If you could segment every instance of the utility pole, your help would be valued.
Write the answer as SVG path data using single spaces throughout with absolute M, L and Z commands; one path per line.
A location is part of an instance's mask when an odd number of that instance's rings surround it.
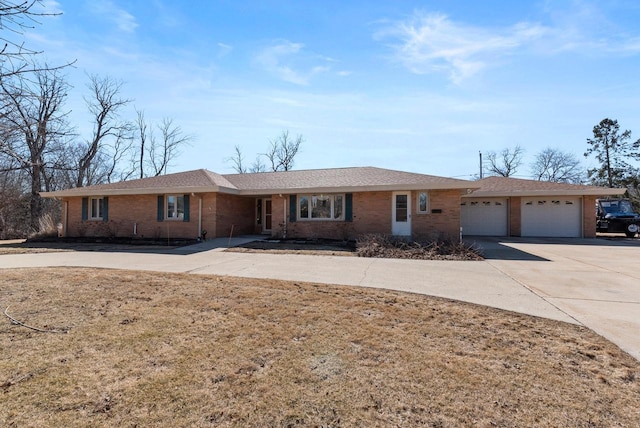
M 482 154 L 480 150 L 479 153 L 479 168 L 480 166 L 479 172 L 480 170 L 479 178 L 482 179 L 483 179 L 483 169 Z

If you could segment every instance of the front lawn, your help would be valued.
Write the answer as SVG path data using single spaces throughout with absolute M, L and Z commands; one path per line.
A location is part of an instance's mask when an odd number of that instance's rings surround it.
M 91 269 L 59 268 L 2 270 L 0 274 L 0 310 L 29 326 L 57 332 L 39 332 L 14 323 L 0 314 L 0 426 L 323 426 L 327 427 L 374 426 L 640 426 L 640 363 L 606 340 L 583 327 L 438 298 L 374 289 L 225 277 Z

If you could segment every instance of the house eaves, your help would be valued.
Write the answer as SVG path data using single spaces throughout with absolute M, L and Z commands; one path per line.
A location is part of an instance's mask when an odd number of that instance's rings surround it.
M 51 192 L 42 192 L 41 196 L 51 198 L 102 196 L 195 193 L 209 193 L 216 192 L 248 196 L 255 196 L 279 194 L 320 193 L 339 193 L 385 191 L 435 190 L 458 189 L 462 193 L 469 192 L 479 187 L 475 182 L 464 180 L 370 167 L 342 168 L 263 173 L 221 175 L 203 169 L 115 183 L 111 183 Z
M 349 193 L 364 192 L 387 191 L 436 190 L 453 190 L 458 189 L 465 193 L 469 191 L 473 191 L 476 187 L 470 187 L 457 185 L 447 186 L 434 186 L 414 184 L 399 184 L 396 185 L 360 186 L 319 187 L 304 187 L 261 189 L 256 190 L 250 189 L 245 189 L 241 190 L 236 194 L 247 196 L 258 196 L 278 194 L 324 193 Z
M 465 194 L 463 198 L 488 197 L 523 197 L 546 196 L 608 196 L 621 195 L 625 193 L 626 189 L 614 189 L 595 187 L 594 188 L 581 190 L 523 190 L 501 191 L 489 191 L 477 190 L 469 194 Z
M 50 192 L 42 192 L 40 196 L 51 198 L 130 195 L 207 193 L 218 192 L 237 194 L 239 190 L 223 176 L 203 169 L 191 171 L 119 182 L 70 189 Z
M 241 195 L 260 195 L 283 194 L 312 193 L 335 193 L 358 192 L 416 190 L 457 189 L 465 190 L 477 188 L 476 183 L 464 180 L 370 167 L 349 167 L 343 168 L 308 170 L 246 174 L 236 174 L 223 176 L 239 189 Z
M 483 197 L 524 197 L 547 196 L 593 196 L 620 195 L 624 193 L 626 189 L 619 189 L 577 184 L 553 182 L 506 177 L 492 176 L 473 182 L 479 189 L 471 193 L 463 196 L 466 198 Z
M 93 186 L 89 187 L 65 190 L 61 191 L 41 192 L 40 196 L 47 198 L 82 197 L 117 196 L 160 194 L 192 194 L 217 192 L 233 194 L 239 194 L 238 189 L 234 189 L 217 186 L 172 187 L 162 187 L 139 189 L 130 188 L 124 189 L 98 189 Z M 69 190 L 78 190 L 73 192 Z

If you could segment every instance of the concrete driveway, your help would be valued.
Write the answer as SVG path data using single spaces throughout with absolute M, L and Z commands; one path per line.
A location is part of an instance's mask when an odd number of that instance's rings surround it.
M 603 239 L 584 240 L 568 239 L 479 239 L 479 244 L 487 249 L 487 263 L 503 274 L 510 277 L 574 319 L 612 341 L 636 358 L 640 360 L 640 239 Z
M 424 261 L 326 256 L 257 254 L 224 252 L 225 247 L 237 245 L 255 238 L 215 239 L 193 246 L 171 250 L 141 251 L 84 251 L 0 256 L 0 268 L 62 266 L 93 267 L 224 275 L 258 278 L 267 278 L 394 289 L 455 299 L 587 326 L 612 341 L 640 360 L 640 271 L 638 265 L 640 254 L 640 240 L 606 240 L 501 239 L 483 238 L 471 239 L 484 249 L 488 260 L 480 262 Z

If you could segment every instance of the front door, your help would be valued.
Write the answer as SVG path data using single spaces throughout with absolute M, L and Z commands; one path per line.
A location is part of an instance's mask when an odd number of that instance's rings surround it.
M 411 236 L 411 203 L 410 192 L 394 192 L 393 195 L 392 218 L 392 234 L 395 236 Z
M 263 206 L 263 220 L 264 218 L 263 227 L 263 233 L 271 233 L 272 229 L 272 199 L 265 199 Z

